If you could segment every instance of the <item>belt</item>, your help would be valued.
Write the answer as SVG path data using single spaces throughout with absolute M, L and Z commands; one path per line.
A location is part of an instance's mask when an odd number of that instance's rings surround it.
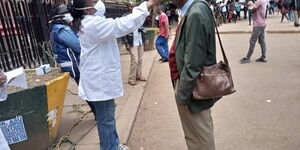
M 58 63 L 59 67 L 70 67 L 74 64 L 71 62 L 66 62 L 62 63 Z

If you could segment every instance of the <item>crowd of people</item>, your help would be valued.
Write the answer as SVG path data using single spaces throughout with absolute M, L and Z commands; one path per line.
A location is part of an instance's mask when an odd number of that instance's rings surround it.
M 211 9 L 213 10 L 218 27 L 219 26 L 224 23 L 236 22 L 241 20 L 241 12 L 243 12 L 243 18 L 249 20 L 249 25 L 251 25 L 253 19 L 252 14 L 249 10 L 249 4 L 254 3 L 258 0 L 247 0 L 242 2 L 239 0 L 223 0 L 221 1 L 217 1 L 219 2 L 213 1 L 211 3 Z M 280 12 L 282 15 L 281 22 L 283 22 L 284 17 L 290 22 L 294 22 L 295 20 L 295 13 L 294 15 L 296 0 L 266 0 L 267 3 L 265 17 L 267 18 L 268 15 L 271 15 L 275 14 L 275 10 L 277 10 L 277 14 Z

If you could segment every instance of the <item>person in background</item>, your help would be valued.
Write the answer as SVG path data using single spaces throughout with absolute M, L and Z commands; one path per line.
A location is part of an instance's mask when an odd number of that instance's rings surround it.
M 56 61 L 61 70 L 65 72 L 69 72 L 71 77 L 74 79 L 78 86 L 80 78 L 80 73 L 78 67 L 80 63 L 80 55 L 81 49 L 79 41 L 79 38 L 76 31 L 75 30 L 72 26 L 73 17 L 71 15 L 66 4 L 60 3 L 56 3 L 52 8 L 50 12 L 51 19 L 50 22 L 50 29 L 49 33 L 50 37 L 50 41 L 55 58 Z M 92 104 L 88 101 L 87 102 L 90 107 L 93 113 L 95 116 L 95 109 Z
M 222 12 L 221 14 L 222 8 L 220 6 L 221 2 L 217 3 L 213 3 L 214 7 L 214 13 L 217 26 L 220 26 L 222 23 L 222 15 L 221 17 Z
M 90 101 L 95 106 L 97 126 L 100 143 L 100 150 L 128 150 L 129 148 L 121 144 L 119 138 L 116 127 L 115 112 L 116 108 L 115 101 L 116 98 L 123 96 L 123 86 L 121 70 L 120 53 L 117 42 L 117 39 L 137 30 L 141 27 L 149 13 L 149 9 L 161 1 L 159 0 L 151 0 L 143 2 L 138 6 L 133 8 L 132 13 L 126 16 L 114 19 L 105 17 L 104 14 L 106 10 L 104 3 L 100 0 L 73 0 L 72 15 L 74 19 L 80 21 L 80 32 L 79 37 L 81 46 L 80 65 L 81 78 L 79 83 L 78 94 L 80 98 Z
M 267 18 L 269 7 L 270 9 L 270 0 L 266 0 L 267 2 L 266 10 L 265 17 L 266 18 Z
M 253 53 L 257 39 L 258 39 L 259 43 L 261 47 L 261 52 L 262 54 L 260 58 L 256 59 L 256 62 L 267 62 L 266 56 L 266 52 L 265 33 L 265 29 L 267 25 L 266 19 L 265 17 L 267 1 L 263 0 L 259 0 L 254 3 L 256 4 L 250 3 L 249 8 L 249 12 L 250 10 L 253 14 L 253 29 L 252 34 L 250 40 L 250 46 L 246 57 L 242 58 L 240 61 L 241 64 L 248 63 L 252 62 L 251 61 L 250 59 Z
M 159 6 L 158 6 L 156 10 L 159 15 L 159 35 L 157 37 L 155 44 L 156 44 L 156 48 L 161 57 L 160 61 L 165 62 L 169 61 L 168 60 L 168 56 L 169 50 L 168 46 L 169 30 L 169 23 L 167 15 L 163 12 L 164 7 L 161 5 Z
M 179 20 L 177 19 L 176 18 L 176 9 L 175 8 L 171 8 L 171 21 L 173 25 L 173 21 L 177 22 Z
M 235 24 L 236 22 L 236 13 L 235 2 L 233 0 L 229 0 L 227 3 L 228 7 L 229 7 L 228 16 L 228 22 L 230 23 L 232 19 Z
M 270 3 L 269 14 L 271 15 L 275 13 L 274 8 L 275 10 L 275 4 L 274 0 L 269 1 Z
M 295 12 L 294 10 L 295 18 L 294 25 L 295 27 L 299 27 L 300 23 L 299 21 L 300 15 L 300 0 L 294 0 L 295 6 Z
M 243 7 L 244 15 L 244 19 L 247 19 L 248 7 L 247 3 L 248 3 L 249 0 L 247 0 L 243 3 L 244 5 L 244 9 Z
M 241 19 L 240 15 L 241 9 L 241 5 L 239 1 L 240 0 L 236 0 L 235 4 L 236 10 L 236 18 L 235 16 L 236 19 L 234 20 L 239 20 L 240 21 L 241 20 L 240 17 Z
M 284 16 L 287 20 L 288 22 L 290 19 L 290 17 L 289 19 L 287 15 L 289 12 L 289 6 L 287 2 L 287 0 L 283 0 L 281 3 L 282 8 L 281 9 L 282 18 L 281 19 L 281 24 L 283 22 L 284 18 Z
M 252 19 L 252 13 L 253 12 L 249 11 L 250 7 L 252 7 L 254 4 L 253 5 L 253 0 L 249 0 L 247 4 L 248 10 L 248 15 L 249 25 L 251 25 Z M 251 9 L 252 9 L 253 8 L 251 8 Z
M 276 0 L 275 4 L 277 7 L 277 11 L 278 9 L 277 14 L 278 16 L 279 12 L 281 12 L 282 6 L 282 0 Z
M 171 11 L 170 9 L 167 9 L 166 14 L 168 18 L 169 22 L 169 24 L 172 24 Z
M 295 21 L 295 16 L 294 12 L 295 8 L 295 1 L 293 0 L 288 0 L 290 4 L 289 9 L 288 16 L 290 20 L 288 21 L 293 22 Z
M 0 150 L 10 150 L 10 148 L 2 132 L 1 127 L 0 129 Z M 7 78 L 5 74 L 1 71 L 1 70 L 0 68 L 0 96 L 3 91 L 4 94 L 6 89 L 3 87 L 6 82 L 7 82 Z M 1 97 L 0 101 L 1 103 L 2 95 Z M 5 97 L 7 97 L 7 95 L 5 94 L 6 96 Z M 5 101 L 6 98 L 4 98 Z
M 228 15 L 227 10 L 227 6 L 225 2 L 225 0 L 223 0 L 220 5 L 222 14 L 223 22 L 224 23 L 226 24 L 227 20 L 227 13 Z
M 126 35 L 127 36 L 122 37 L 122 40 L 130 54 L 131 60 L 129 77 L 128 80 L 128 84 L 132 85 L 136 85 L 136 81 L 145 81 L 147 80 L 143 77 L 142 76 L 142 68 L 143 58 L 144 48 L 144 44 L 146 40 L 146 32 L 144 28 L 142 27 L 140 27 L 140 28 L 133 32 Z M 129 15 L 132 11 L 135 5 L 133 2 L 129 2 L 128 1 L 127 6 L 129 13 L 125 13 L 123 16 Z

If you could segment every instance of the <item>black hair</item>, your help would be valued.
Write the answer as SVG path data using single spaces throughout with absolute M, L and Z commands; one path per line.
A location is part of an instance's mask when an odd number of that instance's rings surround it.
M 80 26 L 81 24 L 81 20 L 82 20 L 84 15 L 84 11 L 82 10 L 76 10 L 76 8 L 82 8 L 86 6 L 86 0 L 73 0 L 73 3 L 70 8 L 71 12 L 70 10 L 72 16 L 74 20 L 73 23 L 74 21 L 74 26 L 75 30 L 79 31 Z

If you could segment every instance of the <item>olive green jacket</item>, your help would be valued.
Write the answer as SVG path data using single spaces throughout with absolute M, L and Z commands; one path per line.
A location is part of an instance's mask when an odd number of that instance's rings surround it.
M 178 104 L 183 105 L 188 105 L 191 112 L 195 113 L 209 108 L 213 106 L 216 101 L 221 98 L 203 100 L 192 100 L 192 91 L 193 91 L 196 79 L 201 72 L 203 66 L 210 66 L 216 64 L 216 56 L 215 35 L 215 31 L 214 18 L 210 9 L 205 3 L 198 0 L 195 0 L 187 11 L 179 27 L 175 43 L 175 54 L 177 67 L 180 77 L 175 97 Z

